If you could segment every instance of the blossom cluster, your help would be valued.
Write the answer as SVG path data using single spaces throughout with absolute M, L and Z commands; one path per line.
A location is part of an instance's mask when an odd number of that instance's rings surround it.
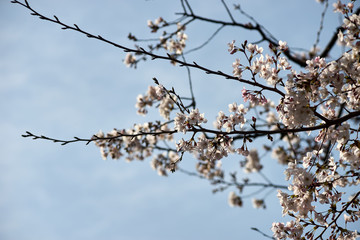
M 185 30 L 185 26 L 180 24 L 181 23 L 177 23 L 177 29 L 175 33 L 165 37 L 166 33 L 165 31 L 163 34 L 164 35 L 160 37 L 160 42 L 162 47 L 171 53 L 174 53 L 178 55 L 182 54 L 183 51 L 186 46 L 186 41 L 188 37 L 186 33 L 184 32 Z M 161 27 L 164 27 L 170 25 L 161 17 L 160 17 L 155 20 L 156 21 L 148 20 L 148 26 L 151 30 L 152 33 L 156 33 Z M 173 35 L 177 36 L 174 40 Z
M 140 94 L 137 98 L 137 102 L 136 102 L 135 106 L 138 110 L 137 111 L 138 114 L 142 115 L 146 115 L 148 112 L 147 107 L 151 107 L 155 102 L 159 102 L 159 107 L 158 105 L 159 112 L 162 117 L 168 120 L 170 116 L 170 112 L 174 109 L 174 105 L 176 101 L 176 96 L 174 95 L 167 94 L 163 86 L 162 85 L 158 85 L 156 86 L 149 86 L 146 94 L 144 95 Z
M 271 229 L 274 233 L 274 237 L 277 239 L 289 239 L 287 238 L 294 239 L 301 239 L 301 237 L 303 233 L 303 229 L 302 225 L 294 221 L 290 221 L 285 224 L 281 223 L 276 223 L 274 222 Z
M 321 122 L 325 124 L 338 119 L 339 108 L 346 108 L 348 112 L 359 111 L 360 98 L 359 81 L 360 76 L 359 51 L 360 16 L 355 14 L 350 14 L 344 18 L 343 30 L 338 33 L 339 42 L 350 49 L 335 61 L 327 62 L 325 58 L 315 57 L 306 61 L 305 71 L 297 72 L 290 65 L 285 57 L 281 57 L 277 50 L 273 50 L 275 56 L 262 55 L 262 51 L 255 52 L 258 47 L 252 45 L 248 48 L 241 48 L 236 46 L 234 41 L 228 45 L 230 54 L 247 50 L 252 54 L 249 59 L 250 68 L 243 66 L 237 58 L 233 64 L 233 76 L 241 79 L 245 70 L 250 69 L 253 76 L 257 76 L 271 86 L 284 85 L 285 93 L 280 100 L 280 104 L 276 108 L 277 116 L 273 113 L 268 113 L 268 122 L 273 123 L 280 120 L 285 128 L 298 128 L 304 126 L 312 127 Z M 287 135 L 288 149 L 279 146 L 273 150 L 273 155 L 281 164 L 289 164 L 285 172 L 287 181 L 292 177 L 292 183 L 288 188 L 291 194 L 278 190 L 278 197 L 283 208 L 283 215 L 289 215 L 295 217 L 297 221 L 291 221 L 285 224 L 281 223 L 274 223 L 272 228 L 275 239 L 300 239 L 303 235 L 306 226 L 310 225 L 327 227 L 329 216 L 332 215 L 332 219 L 337 217 L 337 211 L 330 211 L 326 214 L 316 209 L 316 202 L 331 207 L 339 204 L 344 193 L 334 190 L 337 186 L 343 188 L 359 184 L 360 180 L 356 177 L 360 168 L 360 145 L 358 140 L 351 140 L 352 129 L 350 123 L 344 122 L 321 129 L 315 139 L 315 143 L 308 142 L 310 149 L 304 148 L 303 158 L 298 158 L 294 146 L 302 148 L 304 143 L 299 142 L 296 135 Z M 250 100 L 253 105 L 258 105 L 262 103 L 262 99 L 244 88 L 243 93 L 244 101 Z M 353 2 L 346 5 L 339 1 L 333 5 L 336 11 L 346 14 L 352 12 Z M 358 233 L 342 229 L 333 231 L 341 239 L 355 239 Z M 324 151 L 334 145 L 339 152 L 338 160 Z M 350 215 L 343 214 L 345 221 L 356 221 L 359 211 L 347 211 L 354 214 Z M 278 50 L 287 52 L 288 48 L 286 42 L 279 41 Z M 229 197 L 229 204 L 234 207 L 238 199 L 232 192 Z M 288 71 L 286 82 L 279 75 L 281 71 Z M 304 234 L 312 239 L 316 231 L 311 231 Z M 326 165 L 320 164 L 320 160 L 326 158 Z M 310 150 L 312 146 L 316 146 L 317 150 Z M 298 140 L 295 144 L 291 138 Z M 254 55 L 260 55 L 254 60 Z M 345 171 L 348 175 L 344 176 Z
M 261 163 L 260 165 L 260 161 L 257 150 L 255 149 L 251 149 L 249 152 L 248 156 L 246 157 L 245 172 L 249 173 L 252 172 L 259 172 L 263 167 Z
M 165 41 L 161 40 L 163 43 L 164 41 L 163 45 L 164 49 L 168 50 L 170 53 L 174 53 L 178 55 L 182 54 L 184 49 L 186 46 L 186 41 L 188 38 L 187 34 L 182 30 L 179 30 L 176 35 L 176 39 L 170 38 L 169 40 Z
M 173 141 L 173 136 L 168 134 L 170 130 L 167 124 L 162 124 L 149 122 L 144 124 L 135 124 L 133 128 L 128 130 L 122 129 L 123 130 L 114 129 L 106 134 L 101 131 L 92 137 L 99 148 L 103 159 L 106 160 L 108 156 L 113 159 L 118 159 L 125 156 L 126 161 L 143 160 L 148 157 L 152 155 L 154 149 L 159 141 Z
M 236 193 L 232 191 L 231 193 L 230 191 L 228 198 L 228 202 L 231 207 L 241 207 L 243 203 L 241 198 L 237 195 L 236 194 Z
M 124 63 L 127 67 L 133 67 L 136 63 L 136 58 L 133 54 L 129 53 L 128 53 L 125 58 Z
M 153 33 L 157 32 L 160 27 L 162 26 L 166 26 L 167 24 L 165 20 L 161 17 L 158 17 L 156 20 L 152 21 L 153 20 L 148 20 L 147 23 L 148 27 L 150 28 Z
M 179 158 L 179 156 L 176 152 L 172 151 L 170 151 L 166 154 L 162 153 L 158 154 L 154 157 L 150 163 L 151 166 L 153 170 L 157 171 L 157 173 L 161 176 L 167 176 L 170 171 L 174 172 L 177 168 L 177 164 L 176 164 Z
M 174 119 L 174 128 L 179 132 L 181 132 L 186 133 L 187 129 L 191 129 L 194 126 L 199 126 L 203 123 L 205 123 L 208 121 L 207 120 L 204 116 L 204 114 L 200 114 L 198 109 L 192 109 L 190 113 L 188 115 L 185 113 L 179 112 L 181 113 L 177 113 L 175 118 Z
M 244 101 L 245 102 L 249 101 L 251 104 L 256 105 L 263 105 L 267 103 L 268 101 L 265 96 L 260 93 L 262 92 L 257 92 L 255 93 L 249 90 L 245 89 L 245 86 L 242 91 L 242 97 Z
M 269 146 L 265 147 L 280 164 L 288 166 L 285 172 L 285 180 L 290 182 L 287 189 L 278 190 L 277 196 L 282 207 L 282 213 L 295 219 L 286 223 L 274 222 L 271 229 L 276 239 L 301 239 L 304 235 L 312 240 L 317 228 L 333 228 L 332 237 L 336 236 L 340 239 L 354 239 L 357 232 L 338 228 L 334 220 L 344 213 L 345 223 L 356 222 L 360 216 L 358 191 L 350 201 L 344 201 L 345 194 L 337 189 L 359 185 L 360 155 L 360 143 L 358 139 L 358 129 L 354 128 L 352 118 L 360 115 L 360 53 L 360 16 L 352 13 L 354 3 L 344 4 L 338 0 L 333 6 L 335 11 L 344 14 L 343 26 L 337 34 L 338 42 L 348 49 L 339 58 L 330 62 L 324 57 L 313 55 L 320 51 L 316 45 L 309 53 L 310 58 L 303 61 L 305 67 L 301 70 L 294 70 L 288 59 L 291 50 L 286 41 L 278 41 L 276 45 L 270 44 L 268 53 L 259 45 L 245 42 L 238 47 L 233 40 L 229 45 L 228 52 L 233 55 L 242 54 L 243 57 L 236 57 L 232 65 L 232 75 L 234 79 L 247 84 L 257 90 L 249 90 L 246 86 L 241 92 L 242 99 L 248 106 L 234 102 L 228 105 L 230 114 L 219 111 L 214 124 L 214 130 L 205 127 L 208 121 L 198 108 L 185 107 L 180 96 L 165 89 L 162 85 L 150 86 L 146 94 L 138 96 L 136 106 L 139 114 L 146 115 L 149 107 L 153 107 L 156 103 L 162 117 L 170 124 L 136 125 L 130 130 L 114 131 L 105 135 L 101 133 L 96 135 L 97 143 L 104 157 L 110 156 L 117 159 L 126 153 L 128 160 L 148 158 L 157 149 L 163 152 L 154 155 L 151 166 L 159 175 L 166 176 L 169 171 L 176 171 L 185 153 L 192 154 L 197 160 L 195 169 L 200 176 L 210 180 L 213 184 L 226 183 L 225 190 L 231 185 L 226 182 L 222 161 L 231 154 L 240 155 L 246 158 L 240 165 L 246 173 L 261 172 L 264 167 L 258 154 L 259 149 L 248 150 L 247 143 L 258 137 L 267 136 L 271 143 L 278 132 L 280 137 Z M 187 36 L 184 32 L 185 26 L 178 23 L 178 29 L 173 33 L 160 39 L 161 46 L 171 53 L 178 55 L 183 53 Z M 241 207 L 243 203 L 241 192 L 247 181 L 241 186 L 234 179 L 234 184 L 241 194 L 231 191 L 228 197 L 229 205 L 233 207 Z M 168 24 L 160 17 L 153 22 L 149 20 L 148 25 L 154 32 Z M 265 207 L 264 198 L 253 198 L 253 207 L 258 208 Z M 266 91 L 271 91 L 278 95 L 278 104 L 264 96 Z M 128 54 L 124 62 L 128 67 L 136 63 L 136 58 Z M 160 140 L 175 142 L 175 148 L 160 146 Z M 248 132 L 255 133 L 250 137 L 239 133 Z M 245 73 L 250 75 L 251 80 L 244 80 Z M 177 133 L 183 134 L 178 139 L 172 137 Z M 240 139 L 244 142 L 238 146 L 235 142 Z M 336 210 L 335 206 L 342 206 L 342 210 Z M 287 144 L 277 144 L 281 140 Z M 310 225 L 314 229 L 306 231 Z M 258 108 L 265 108 L 259 113 Z M 251 118 L 245 117 L 252 114 Z
M 289 70 L 292 68 L 288 61 L 285 57 L 280 57 L 277 55 L 274 57 L 267 54 L 264 57 L 263 52 L 263 48 L 255 44 L 247 43 L 243 50 L 239 47 L 235 46 L 235 40 L 228 44 L 229 48 L 228 50 L 232 55 L 238 51 L 244 52 L 247 51 L 250 53 L 250 57 L 247 58 L 251 62 L 251 66 L 248 68 L 241 64 L 240 63 L 240 59 L 236 59 L 232 66 L 233 68 L 233 76 L 238 77 L 240 80 L 243 72 L 247 69 L 250 69 L 252 74 L 255 75 L 259 74 L 260 78 L 265 79 L 269 85 L 276 85 L 280 81 L 279 74 L 280 70 Z M 279 45 L 278 49 L 282 51 L 286 51 L 288 47 L 286 42 L 279 41 Z M 256 60 L 252 60 L 256 55 Z
M 225 115 L 225 113 L 221 111 L 219 112 L 215 122 L 214 123 L 214 127 L 219 130 L 223 128 L 228 132 L 235 130 L 235 127 L 238 126 L 241 128 L 243 127 L 246 121 L 245 114 L 247 113 L 248 109 L 244 107 L 243 103 L 239 105 L 235 102 L 231 104 L 229 104 L 229 112 L 233 114 L 228 115 L 230 116 Z

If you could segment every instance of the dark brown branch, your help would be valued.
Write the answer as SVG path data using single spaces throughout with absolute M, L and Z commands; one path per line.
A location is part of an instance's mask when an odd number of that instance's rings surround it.
M 197 132 L 209 133 L 217 135 L 226 136 L 236 135 L 249 136 L 253 136 L 258 137 L 277 134 L 281 134 L 312 131 L 317 130 L 326 129 L 334 125 L 338 125 L 350 119 L 360 115 L 360 111 L 356 112 L 352 112 L 338 119 L 330 120 L 326 123 L 315 126 L 309 127 L 303 127 L 287 129 L 269 130 L 258 130 L 244 131 L 236 131 L 226 132 L 204 128 L 200 126 L 194 127 L 187 130 L 188 132 L 199 133 Z M 71 140 L 61 140 L 39 135 L 35 135 L 28 131 L 21 137 L 30 137 L 34 139 L 34 140 L 39 139 L 49 140 L 64 145 L 75 142 L 86 142 L 87 145 L 91 142 L 99 140 L 109 140 L 116 139 L 122 137 L 135 137 L 140 136 L 151 135 L 172 134 L 177 133 L 177 130 L 168 130 L 170 131 L 148 132 L 142 132 L 134 134 L 130 134 L 118 132 L 118 135 L 109 137 L 104 137 L 100 138 L 95 135 L 90 139 L 86 139 L 75 137 Z
M 274 46 L 278 46 L 278 43 L 271 39 L 267 35 L 263 30 L 261 26 L 262 25 L 256 24 L 258 25 L 254 26 L 250 24 L 244 24 L 236 22 L 227 22 L 225 21 L 212 19 L 200 16 L 193 14 L 189 14 L 185 12 L 184 13 L 180 13 L 181 15 L 198 20 L 210 23 L 217 24 L 225 26 L 240 27 L 249 30 L 253 30 L 258 32 L 263 39 Z M 306 61 L 303 60 L 296 57 L 291 53 L 289 49 L 283 53 L 288 57 L 288 59 L 302 67 L 306 67 Z
M 193 87 L 191 75 L 191 71 L 189 67 L 186 67 L 186 68 L 188 75 L 189 86 L 191 97 L 191 101 L 192 101 L 190 106 L 192 106 L 195 110 L 196 106 L 195 95 L 194 96 Z M 183 61 L 186 62 L 184 55 L 182 55 Z
M 70 143 L 79 142 L 85 142 L 86 144 L 87 145 L 92 142 L 100 140 L 108 140 L 108 141 L 116 139 L 123 137 L 129 137 L 133 138 L 139 136 L 153 135 L 154 136 L 164 134 L 173 134 L 177 132 L 178 131 L 175 130 L 171 131 L 151 132 L 143 132 L 132 134 L 122 133 L 118 131 L 117 134 L 118 135 L 106 137 L 98 137 L 97 135 L 93 135 L 93 137 L 89 139 L 79 138 L 80 137 L 75 137 L 71 140 L 65 140 L 57 139 L 40 135 L 36 135 L 26 130 L 26 134 L 21 135 L 26 138 L 30 137 L 34 140 L 40 139 L 52 141 L 55 143 L 61 143 L 61 145 L 65 145 Z
M 182 7 L 184 12 L 187 12 L 184 2 L 184 0 L 180 0 L 181 4 Z
M 221 0 L 221 1 L 225 8 L 229 16 L 233 23 L 234 22 L 235 23 L 236 22 L 231 13 L 229 9 L 224 0 Z
M 37 16 L 41 19 L 47 21 L 55 23 L 62 26 L 62 29 L 66 30 L 68 29 L 76 31 L 85 35 L 89 38 L 93 38 L 104 42 L 114 46 L 123 50 L 126 52 L 131 52 L 137 54 L 143 54 L 149 56 L 153 59 L 161 59 L 178 63 L 181 66 L 186 66 L 204 71 L 207 74 L 217 75 L 229 79 L 254 86 L 259 88 L 277 93 L 282 96 L 286 95 L 281 91 L 274 87 L 269 87 L 265 85 L 259 83 L 244 79 L 240 79 L 236 77 L 226 74 L 221 71 L 217 71 L 209 69 L 198 64 L 194 62 L 192 64 L 177 59 L 173 57 L 169 54 L 165 56 L 158 55 L 144 49 L 145 48 L 133 49 L 129 48 L 106 39 L 99 35 L 95 35 L 85 31 L 81 29 L 76 25 L 72 26 L 66 24 L 60 21 L 55 15 L 53 20 L 43 15 L 32 9 L 26 0 L 25 4 L 16 0 L 12 1 L 12 2 L 23 6 L 31 11 L 31 15 Z
M 184 0 L 186 4 L 186 5 L 188 8 L 191 14 L 193 14 L 192 8 L 191 7 L 189 3 L 188 4 L 188 0 Z

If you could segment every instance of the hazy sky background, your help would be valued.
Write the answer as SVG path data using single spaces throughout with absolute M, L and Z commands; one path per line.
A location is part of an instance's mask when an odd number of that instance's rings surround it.
M 0 149 L 2 153 L 0 160 L 0 239 L 49 239 L 53 240 L 104 239 L 262 239 L 260 235 L 249 229 L 254 226 L 269 234 L 272 221 L 282 221 L 280 207 L 274 193 L 268 197 L 268 210 L 256 210 L 251 207 L 251 199 L 245 200 L 245 208 L 231 209 L 227 203 L 228 191 L 213 195 L 212 188 L 206 181 L 178 173 L 165 178 L 157 175 L 149 166 L 149 162 L 102 161 L 99 151 L 93 144 L 86 146 L 80 142 L 64 146 L 45 141 L 34 141 L 20 137 L 26 131 L 62 139 L 69 139 L 74 136 L 89 137 L 101 129 L 106 132 L 115 128 L 128 128 L 147 119 L 137 115 L 134 107 L 138 93 L 144 93 L 154 76 L 167 87 L 174 87 L 183 95 L 189 95 L 185 69 L 172 66 L 166 61 L 148 61 L 139 65 L 137 70 L 126 68 L 122 62 L 126 54 L 120 50 L 72 31 L 62 31 L 59 26 L 31 16 L 28 10 L 7 0 L 1 0 L 0 5 L 0 130 Z M 150 34 L 145 21 L 162 16 L 168 22 L 178 17 L 173 14 L 180 11 L 180 1 L 150 0 L 121 1 L 109 0 L 99 1 L 71 0 L 28 0 L 34 9 L 48 16 L 55 15 L 68 24 L 75 23 L 85 30 L 94 33 L 126 46 L 134 46 L 126 39 L 129 31 L 141 38 L 159 36 Z M 287 41 L 291 47 L 311 48 L 315 40 L 323 6 L 312 0 L 286 1 L 263 1 L 227 1 L 231 7 L 233 3 L 240 3 L 245 10 L 263 24 L 279 39 Z M 214 121 L 219 110 L 227 111 L 228 103 L 241 102 L 241 84 L 213 77 L 192 69 L 195 94 L 200 111 L 205 113 L 210 123 Z M 224 29 L 205 49 L 187 56 L 187 60 L 230 73 L 235 56 L 228 55 L 226 44 L 235 38 L 239 44 L 246 39 L 253 41 L 260 40 L 258 35 L 230 27 Z M 194 11 L 200 15 L 229 20 L 219 0 L 190 1 Z M 196 47 L 205 41 L 217 27 L 202 23 L 195 23 L 187 29 L 189 48 Z M 321 39 L 331 36 L 339 21 L 330 4 L 325 20 L 326 24 Z M 282 169 L 271 168 L 275 160 L 268 156 L 261 161 L 266 165 L 265 174 L 277 183 L 283 179 Z M 191 170 L 196 162 L 188 155 L 183 164 L 184 168 Z M 238 166 L 239 157 L 231 157 L 226 164 Z M 244 17 L 234 13 L 238 21 L 247 22 Z M 321 41 L 321 47 L 327 42 Z

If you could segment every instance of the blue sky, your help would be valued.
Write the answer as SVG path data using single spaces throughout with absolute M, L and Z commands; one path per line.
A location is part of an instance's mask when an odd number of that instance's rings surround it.
M 1 133 L 0 144 L 2 155 L 0 162 L 0 239 L 7 239 L 161 239 L 247 239 L 252 236 L 259 240 L 261 236 L 249 229 L 256 227 L 268 233 L 273 220 L 282 221 L 279 203 L 274 196 L 270 196 L 267 211 L 252 209 L 250 200 L 245 202 L 246 208 L 234 209 L 227 205 L 227 192 L 213 195 L 208 182 L 180 174 L 173 174 L 166 178 L 160 177 L 149 167 L 149 162 L 102 161 L 98 148 L 91 144 L 87 146 L 80 143 L 63 146 L 44 141 L 34 141 L 20 137 L 27 131 L 57 138 L 88 137 L 100 130 L 109 131 L 113 128 L 129 128 L 136 122 L 146 122 L 145 118 L 137 115 L 134 107 L 137 94 L 145 92 L 154 76 L 167 87 L 173 87 L 183 94 L 188 94 L 186 71 L 162 61 L 148 61 L 136 70 L 126 68 L 122 63 L 125 53 L 101 42 L 89 39 L 75 32 L 61 30 L 58 26 L 29 15 L 29 10 L 4 0 L 0 2 L 0 108 L 2 115 L 0 122 Z M 146 21 L 161 16 L 167 20 L 176 19 L 174 12 L 180 11 L 179 1 L 151 0 L 122 1 L 108 0 L 103 1 L 29 0 L 30 4 L 38 11 L 49 16 L 55 15 L 65 22 L 78 24 L 81 28 L 127 46 L 133 46 L 126 38 L 130 31 L 138 37 L 153 37 L 146 26 Z M 310 48 L 315 40 L 321 14 L 322 6 L 314 1 L 262 1 L 229 2 L 238 3 L 267 27 L 277 38 L 288 41 L 290 46 Z M 242 85 L 206 75 L 193 69 L 194 90 L 200 110 L 212 122 L 219 110 L 227 110 L 227 105 L 235 101 L 240 102 Z M 257 35 L 228 27 L 213 42 L 199 52 L 188 54 L 187 59 L 230 73 L 234 57 L 227 54 L 227 43 L 234 39 L 239 43 L 246 39 L 258 40 Z M 189 35 L 188 48 L 199 46 L 216 29 L 211 25 L 196 23 L 186 31 Z M 200 14 L 218 18 L 228 19 L 219 1 L 209 0 L 204 5 L 204 1 L 191 1 L 194 10 Z M 331 35 L 339 20 L 329 9 L 322 40 Z M 275 160 L 268 157 L 263 161 L 270 166 L 266 171 L 271 179 L 282 180 L 282 169 L 269 168 Z M 188 156 L 184 168 L 191 169 L 195 162 Z M 229 157 L 230 164 L 237 165 L 239 159 Z M 240 21 L 245 19 L 241 16 L 236 16 Z

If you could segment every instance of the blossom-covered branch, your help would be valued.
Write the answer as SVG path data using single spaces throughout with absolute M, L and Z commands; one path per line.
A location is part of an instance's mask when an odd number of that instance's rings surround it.
M 148 87 L 147 91 L 136 98 L 137 113 L 146 116 L 150 108 L 157 108 L 162 119 L 133 125 L 130 129 L 115 129 L 107 133 L 100 132 L 87 139 L 75 137 L 70 140 L 61 140 L 27 132 L 23 137 L 53 141 L 64 145 L 76 142 L 94 143 L 99 149 L 104 160 L 108 158 L 131 161 L 152 158 L 150 165 L 162 177 L 176 171 L 206 179 L 215 186 L 214 193 L 230 190 L 228 200 L 231 207 L 242 207 L 244 198 L 251 197 L 254 208 L 265 208 L 265 198 L 276 189 L 283 215 L 293 219 L 285 223 L 274 221 L 271 228 L 276 239 L 323 239 L 325 235 L 329 239 L 354 239 L 358 236 L 355 229 L 347 223 L 357 222 L 360 216 L 360 192 L 351 193 L 360 184 L 360 142 L 359 137 L 360 125 L 358 120 L 360 116 L 360 10 L 354 8 L 355 0 L 344 3 L 339 0 L 333 4 L 334 11 L 341 14 L 343 22 L 321 53 L 309 52 L 308 57 L 301 57 L 295 54 L 285 41 L 276 39 L 258 22 L 237 5 L 233 8 L 249 18 L 253 23 L 241 23 L 236 21 L 235 16 L 224 0 L 220 1 L 230 21 L 219 20 L 197 15 L 188 0 L 180 0 L 182 12 L 178 13 L 181 17 L 174 21 L 167 21 L 160 17 L 147 23 L 149 30 L 155 34 L 161 29 L 176 26 L 175 30 L 163 33 L 159 38 L 152 39 L 157 43 L 146 50 L 139 46 L 132 48 L 113 42 L 99 35 L 92 34 L 75 25 L 71 26 L 60 21 L 58 17 L 49 18 L 34 10 L 28 2 L 13 1 L 29 9 L 32 15 L 106 43 L 127 52 L 124 63 L 127 67 L 136 67 L 139 56 L 165 60 L 187 69 L 191 97 L 185 97 L 171 86 L 166 88 L 157 78 L 153 79 L 155 84 Z M 220 26 L 204 44 L 190 51 L 201 50 L 223 28 L 229 26 L 256 32 L 261 36 L 261 41 L 255 42 L 228 40 L 228 53 L 235 57 L 228 65 L 234 70 L 229 74 L 185 60 L 187 41 L 186 27 L 194 22 L 204 22 Z M 204 73 L 246 84 L 238 96 L 241 101 L 229 103 L 226 111 L 219 110 L 217 116 L 208 116 L 197 107 L 189 69 L 197 69 Z M 287 166 L 284 173 L 287 186 L 273 183 L 264 173 L 264 161 L 270 161 L 269 154 L 281 165 Z M 223 167 L 223 161 L 232 155 L 239 159 L 239 167 L 244 173 Z M 196 159 L 195 172 L 182 169 L 179 165 L 191 155 Z M 326 59 L 337 41 L 343 50 L 333 61 Z M 322 29 L 325 11 L 323 11 L 319 30 L 316 35 L 316 47 Z M 258 174 L 264 182 L 252 181 L 253 174 Z M 162 47 L 167 55 L 159 55 L 154 52 Z M 136 36 L 129 34 L 129 39 L 141 42 Z M 258 188 L 253 192 L 243 191 L 251 187 Z M 296 63 L 301 69 L 294 68 L 290 63 Z M 345 221 L 340 224 L 341 215 Z M 258 143 L 255 149 L 253 142 Z

